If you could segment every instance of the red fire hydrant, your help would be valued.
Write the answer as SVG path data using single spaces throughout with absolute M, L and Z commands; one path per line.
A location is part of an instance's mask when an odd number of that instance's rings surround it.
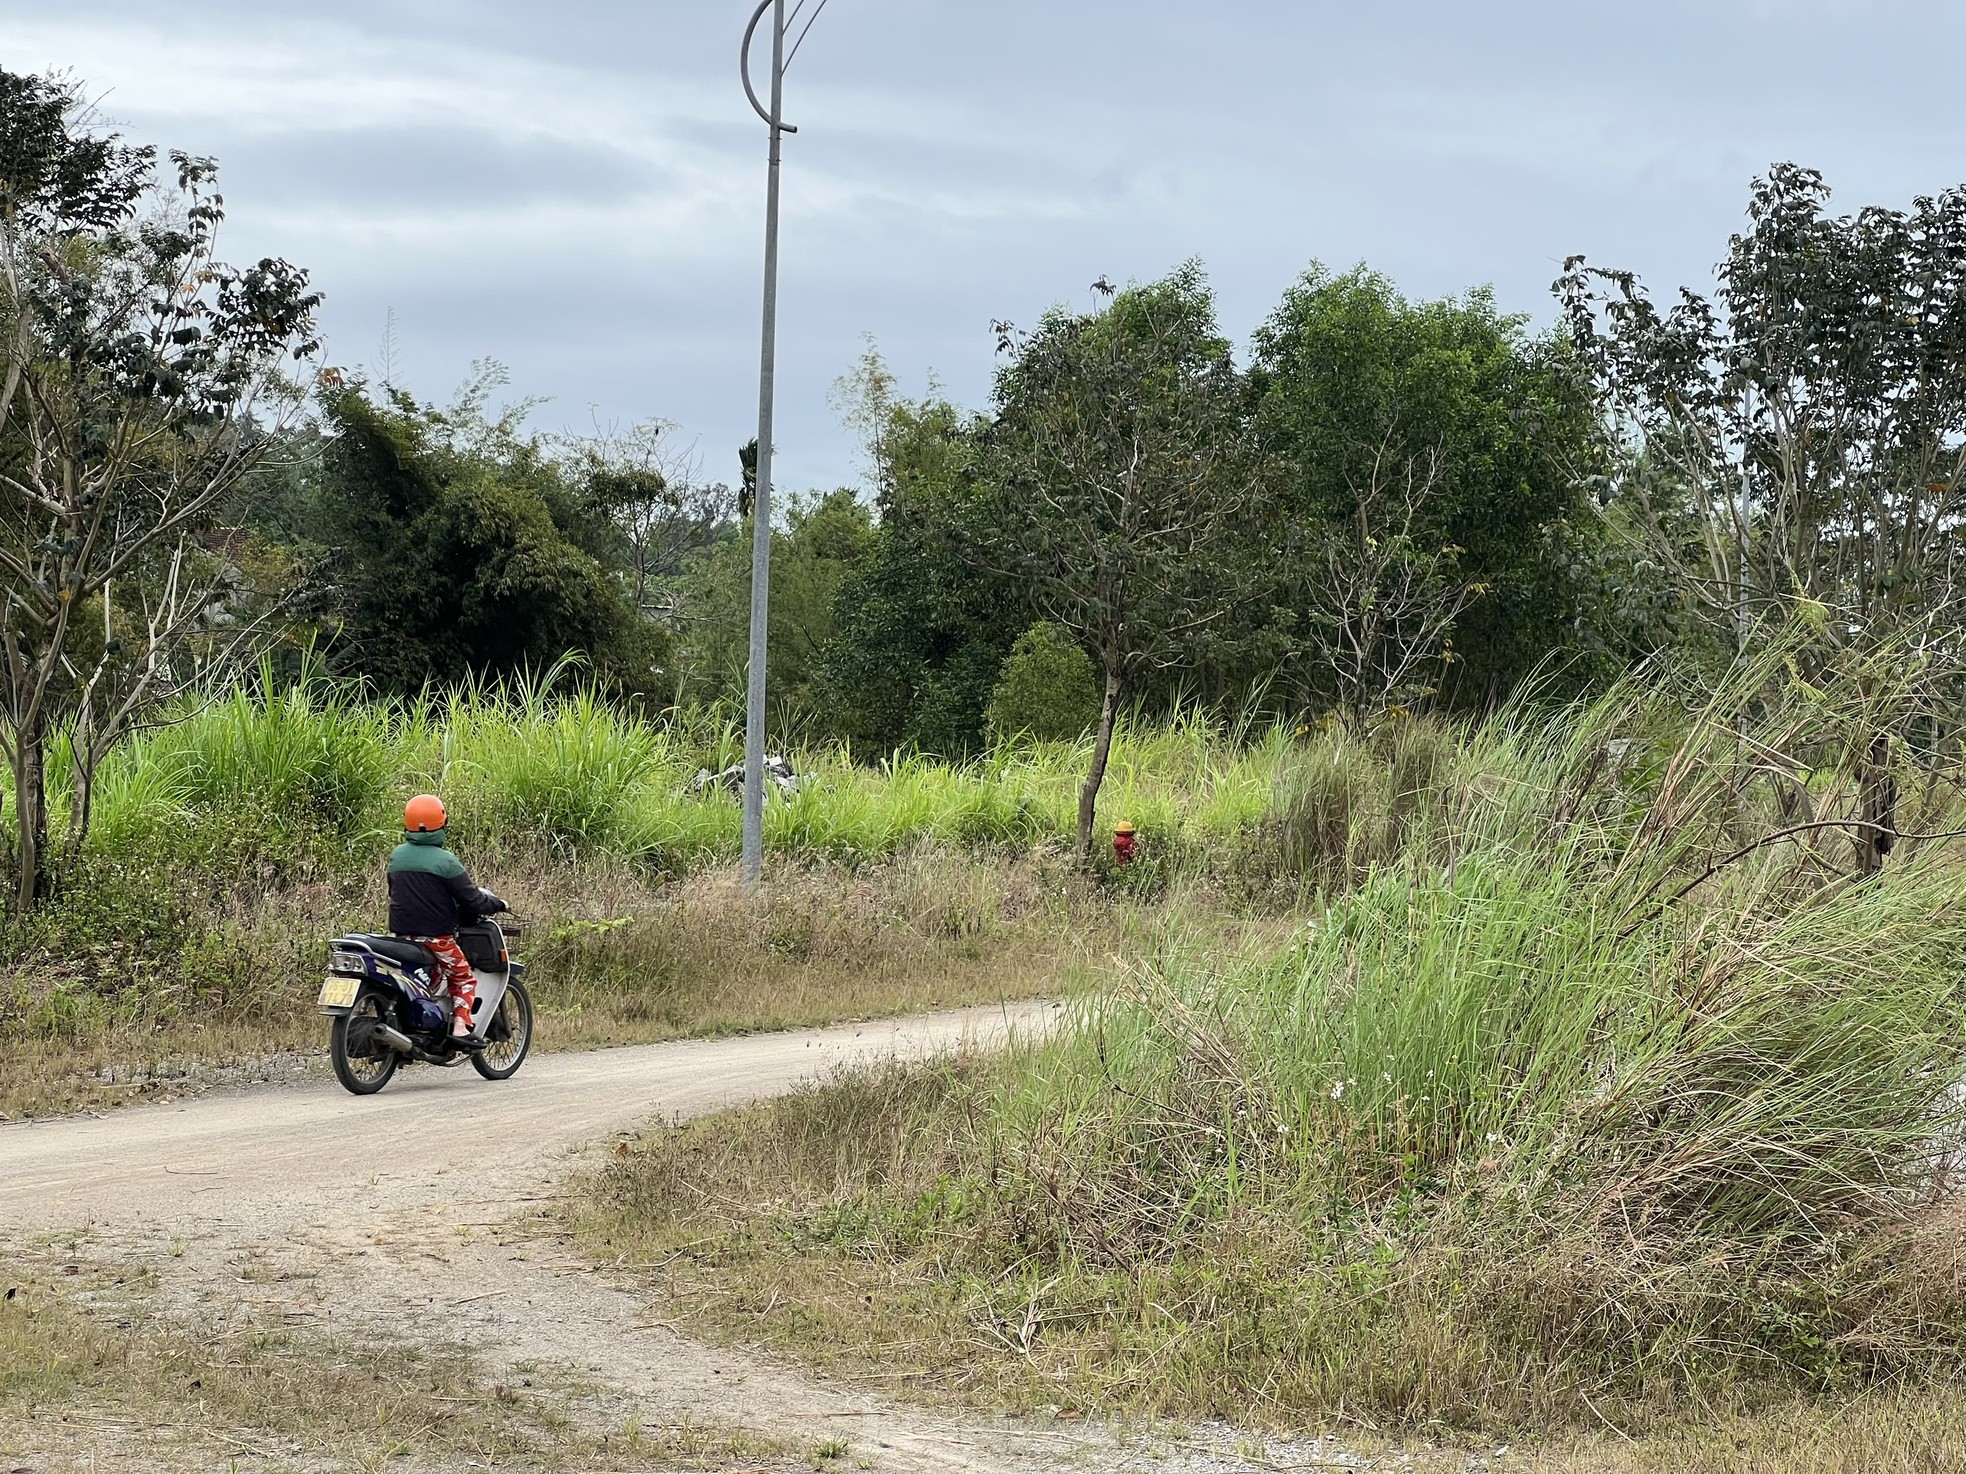
M 1121 821 L 1115 828 L 1113 838 L 1114 864 L 1122 866 L 1129 864 L 1135 857 L 1137 844 L 1135 827 L 1129 822 Z

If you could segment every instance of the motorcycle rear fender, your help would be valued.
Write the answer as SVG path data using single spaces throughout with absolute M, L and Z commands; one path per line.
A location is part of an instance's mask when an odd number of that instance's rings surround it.
M 472 970 L 478 986 L 474 1011 L 473 1037 L 484 1038 L 492 1020 L 496 1015 L 508 987 L 509 977 L 519 969 L 515 964 L 510 971 Z

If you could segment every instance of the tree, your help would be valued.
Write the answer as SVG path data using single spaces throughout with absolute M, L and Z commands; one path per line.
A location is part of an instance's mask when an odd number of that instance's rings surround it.
M 706 481 L 694 457 L 674 444 L 676 425 L 653 419 L 621 433 L 609 432 L 569 443 L 571 470 L 579 485 L 579 512 L 605 529 L 596 539 L 621 571 L 632 606 L 647 618 L 663 617 L 672 610 L 671 583 L 695 559 L 736 528 L 738 502 L 728 486 Z
M 836 595 L 834 633 L 818 655 L 814 699 L 825 724 L 838 735 L 885 753 L 902 746 L 953 757 L 973 751 L 985 740 L 986 708 L 1006 654 L 1032 617 L 1025 590 L 1017 581 L 965 557 L 963 530 L 977 520 L 987 499 L 979 489 L 980 431 L 977 421 L 940 395 L 933 383 L 918 401 L 894 393 L 894 381 L 871 343 L 856 368 L 835 385 L 833 401 L 866 445 L 877 522 Z
M 394 390 L 380 403 L 362 385 L 342 385 L 322 401 L 330 434 L 322 454 L 316 505 L 322 545 L 338 550 L 339 655 L 347 666 L 390 690 L 411 691 L 476 675 L 501 678 L 549 665 L 571 651 L 585 655 L 603 682 L 627 694 L 656 691 L 667 655 L 666 630 L 631 605 L 631 591 L 603 560 L 614 546 L 619 526 L 594 512 L 548 445 L 518 429 L 523 406 L 491 419 L 483 413 L 483 396 L 497 376 L 488 368 L 452 408 L 438 411 Z
M 223 604 L 237 592 L 238 571 L 211 535 L 214 512 L 273 444 L 269 431 L 302 403 L 289 367 L 314 355 L 315 295 L 304 272 L 279 259 L 236 270 L 215 255 L 223 209 L 212 161 L 174 152 L 162 178 L 154 151 L 95 128 L 72 86 L 0 71 L 0 667 L 0 741 L 13 775 L 15 904 L 25 910 L 47 895 L 51 877 L 48 779 L 51 749 L 66 746 L 73 783 L 66 848 L 72 853 L 87 837 L 94 772 L 133 721 L 250 636 L 224 617 Z
M 1621 468 L 1608 493 L 1633 513 L 1626 521 L 1728 646 L 1740 649 L 1761 619 L 1805 614 L 1838 640 L 1898 636 L 1924 643 L 1950 639 L 1962 583 L 1960 520 L 1966 502 L 1966 215 L 1966 188 L 1916 200 L 1910 212 L 1871 207 L 1846 218 L 1827 215 L 1829 191 L 1818 172 L 1782 163 L 1751 187 L 1748 230 L 1732 238 L 1712 301 L 1688 290 L 1662 311 L 1630 271 L 1595 269 L 1573 256 L 1557 286 L 1576 347 L 1601 396 Z
M 1821 681 L 1868 650 L 1904 651 L 1896 669 L 1915 677 L 1879 709 L 1884 727 L 1908 717 L 1935 682 L 1958 682 L 1966 663 L 1959 636 L 1966 467 L 1966 187 L 1915 200 L 1909 211 L 1872 207 L 1842 218 L 1828 214 L 1829 189 L 1818 172 L 1781 163 L 1751 186 L 1748 229 L 1732 238 L 1712 300 L 1687 290 L 1663 311 L 1629 271 L 1595 269 L 1573 256 L 1556 285 L 1578 352 L 1601 395 L 1617 471 L 1606 496 L 1723 649 L 1740 656 L 1767 625 L 1812 631 L 1796 655 L 1805 678 Z M 1863 825 L 1855 831 L 1860 870 L 1875 870 L 1890 847 L 1893 825 L 1887 732 L 1873 729 L 1846 756 L 1865 792 Z
M 1040 621 L 1020 636 L 1006 660 L 992 694 L 987 714 L 990 730 L 1000 739 L 1026 737 L 1036 741 L 1077 741 L 1098 720 L 1102 695 L 1092 661 L 1063 628 L 1046 621 Z
M 1523 318 L 1502 314 L 1486 289 L 1442 301 L 1410 303 L 1388 280 L 1362 267 L 1339 276 L 1313 264 L 1256 332 L 1248 381 L 1261 445 L 1292 469 L 1284 490 L 1287 544 L 1279 560 L 1277 658 L 1284 687 L 1307 707 L 1347 699 L 1333 682 L 1333 634 L 1352 639 L 1333 623 L 1333 555 L 1367 551 L 1356 529 L 1364 516 L 1382 576 L 1361 585 L 1356 562 L 1339 569 L 1361 600 L 1369 587 L 1443 588 L 1444 550 L 1453 549 L 1450 584 L 1487 590 L 1472 605 L 1450 598 L 1454 664 L 1432 668 L 1449 697 L 1472 704 L 1502 697 L 1555 650 L 1593 655 L 1589 668 L 1571 672 L 1577 685 L 1617 670 L 1644 641 L 1636 631 L 1597 628 L 1590 619 L 1618 609 L 1592 588 L 1600 530 L 1588 507 L 1584 488 L 1594 442 L 1591 397 L 1579 387 L 1566 341 L 1530 337 Z M 1409 640 L 1400 621 L 1380 625 L 1394 667 L 1440 652 L 1440 621 L 1424 617 Z
M 1397 462 L 1390 436 L 1363 483 L 1353 489 L 1351 510 L 1314 526 L 1287 582 L 1300 620 L 1297 649 L 1312 653 L 1340 717 L 1358 727 L 1394 708 L 1407 708 L 1435 695 L 1442 672 L 1456 659 L 1451 632 L 1463 611 L 1487 589 L 1459 573 L 1460 547 L 1438 544 L 1436 507 L 1444 471 L 1437 453 Z
M 1118 292 L 1102 310 L 1086 313 L 1053 310 L 1029 337 L 999 330 L 1008 357 L 995 382 L 997 417 L 985 434 L 984 513 L 968 525 L 965 545 L 976 562 L 1022 581 L 1037 609 L 1093 652 L 1103 671 L 1102 701 L 1093 755 L 1080 794 L 1076 849 L 1082 863 L 1089 862 L 1098 802 L 1120 703 L 1143 674 L 1187 660 L 1199 632 L 1227 617 L 1266 562 L 1260 542 L 1275 478 L 1252 444 L 1243 411 L 1243 387 L 1199 267 L 1191 264 L 1161 281 Z
M 814 689 L 820 655 L 835 633 L 840 588 L 863 553 L 872 532 L 869 511 L 848 488 L 819 497 L 788 497 L 783 505 L 787 524 L 772 537 L 770 610 L 768 615 L 770 700 L 774 726 L 781 732 L 821 715 Z M 730 535 L 693 566 L 677 585 L 676 617 L 683 632 L 678 651 L 678 703 L 742 703 L 747 670 L 751 567 L 749 539 Z

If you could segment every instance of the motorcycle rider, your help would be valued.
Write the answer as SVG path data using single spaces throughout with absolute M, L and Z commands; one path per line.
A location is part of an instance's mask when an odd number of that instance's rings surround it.
M 437 957 L 441 976 L 453 1000 L 451 1038 L 460 1047 L 477 1050 L 483 1043 L 471 1036 L 477 981 L 456 937 L 459 927 L 508 908 L 497 895 L 475 884 L 459 858 L 446 847 L 447 810 L 439 797 L 425 793 L 407 801 L 404 818 L 404 841 L 392 851 L 387 865 L 390 897 L 388 930 L 398 937 L 423 944 Z

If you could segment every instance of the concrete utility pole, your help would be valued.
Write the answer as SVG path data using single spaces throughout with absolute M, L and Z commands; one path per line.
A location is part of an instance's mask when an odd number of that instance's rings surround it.
M 828 0 L 799 0 L 788 17 L 785 0 L 761 0 L 746 30 L 740 56 L 741 74 L 748 99 L 769 128 L 768 173 L 756 479 L 752 504 L 753 542 L 743 806 L 742 879 L 747 890 L 757 887 L 762 877 L 767 651 L 779 218 L 781 138 L 798 130 L 782 121 L 784 73 Z M 751 48 L 767 11 L 772 15 L 772 66 L 767 109 L 751 80 Z M 814 11 L 788 52 L 787 31 L 810 2 Z

